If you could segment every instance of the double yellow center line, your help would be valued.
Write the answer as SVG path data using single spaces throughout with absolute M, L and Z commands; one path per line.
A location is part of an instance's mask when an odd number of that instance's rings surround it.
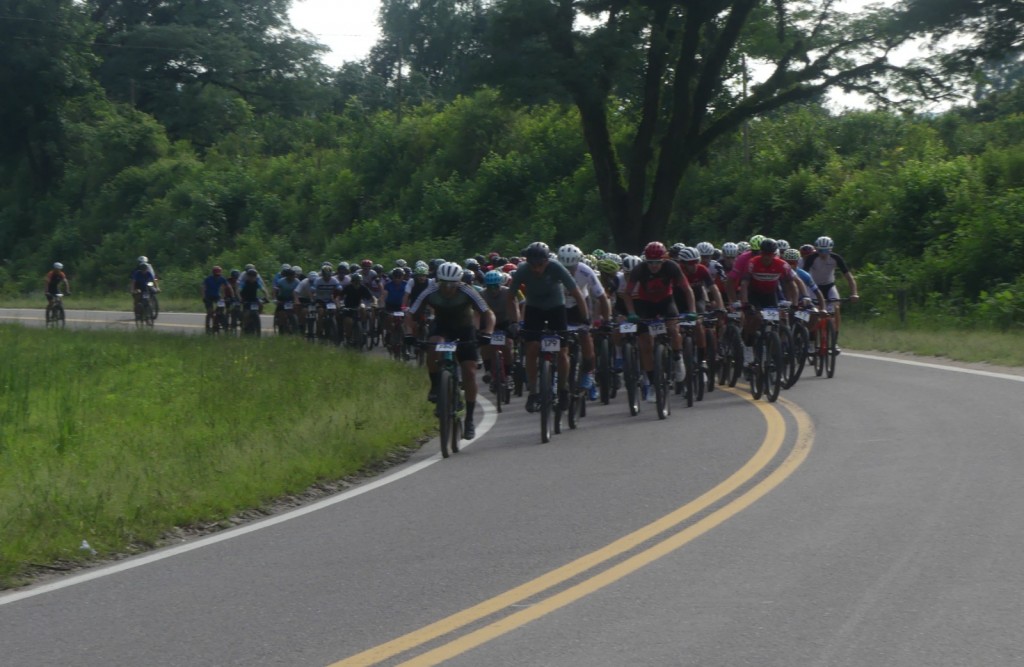
M 783 446 L 786 430 L 784 417 L 775 405 L 751 401 L 761 412 L 767 424 L 767 432 L 760 448 L 744 466 L 720 484 L 686 505 L 598 550 L 490 599 L 405 635 L 335 663 L 329 667 L 348 667 L 373 665 L 416 648 L 534 597 L 636 548 L 645 542 L 677 527 L 735 492 L 768 467 Z M 609 585 L 685 545 L 751 505 L 783 481 L 807 458 L 813 442 L 814 428 L 809 416 L 796 405 L 784 399 L 780 399 L 797 424 L 797 439 L 788 456 L 765 478 L 726 504 L 688 526 L 666 536 L 657 543 L 582 581 L 537 602 L 401 663 L 403 667 L 435 665 L 472 649 L 546 615 Z

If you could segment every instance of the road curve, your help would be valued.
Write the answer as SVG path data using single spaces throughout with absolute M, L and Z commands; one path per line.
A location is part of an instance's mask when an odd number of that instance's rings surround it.
M 1010 371 L 984 375 L 844 353 L 834 379 L 805 377 L 774 406 L 718 390 L 690 410 L 676 403 L 668 420 L 658 421 L 650 408 L 629 419 L 621 402 L 593 407 L 581 427 L 540 445 L 537 420 L 516 402 L 474 443 L 454 458 L 424 466 L 437 452 L 433 442 L 393 475 L 421 465 L 417 472 L 330 506 L 163 559 L 45 592 L 18 591 L 0 595 L 0 640 L 6 665 L 331 665 L 335 664 L 566 665 L 1004 665 L 1024 662 L 1024 570 L 1018 565 L 1024 534 L 1018 518 L 1024 510 L 1021 379 Z

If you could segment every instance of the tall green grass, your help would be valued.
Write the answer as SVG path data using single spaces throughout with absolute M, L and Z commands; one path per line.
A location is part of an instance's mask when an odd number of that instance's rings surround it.
M 50 331 L 0 325 L 0 516 L 0 587 L 11 587 L 30 566 L 90 557 L 78 549 L 84 539 L 102 556 L 154 543 L 171 527 L 221 519 L 321 481 L 339 479 L 382 459 L 399 446 L 409 446 L 436 424 L 425 398 L 426 374 L 376 355 L 354 354 L 286 338 L 238 339 L 131 332 Z
M 965 362 L 981 362 L 1006 366 L 1024 366 L 1024 332 L 1016 330 L 1000 331 L 986 328 L 966 329 L 955 326 L 944 326 L 940 318 L 927 322 L 917 322 L 910 325 L 843 318 L 840 339 L 841 347 L 869 351 L 902 352 L 920 355 L 942 357 Z

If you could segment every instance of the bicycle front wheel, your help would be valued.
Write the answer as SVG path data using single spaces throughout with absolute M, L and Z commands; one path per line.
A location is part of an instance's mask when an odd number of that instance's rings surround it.
M 551 362 L 547 360 L 542 360 L 540 366 L 538 373 L 538 385 L 540 404 L 540 415 L 541 437 L 542 443 L 548 443 L 551 437 L 552 423 L 552 405 L 553 401 L 552 388 L 552 367 Z
M 628 342 L 623 345 L 623 381 L 625 385 L 628 407 L 631 416 L 636 416 L 639 412 L 640 407 L 639 370 L 637 350 L 634 343 Z
M 668 347 L 663 343 L 656 343 L 653 360 L 654 364 L 654 387 L 656 402 L 656 411 L 659 419 L 666 419 L 670 412 L 668 404 L 671 373 L 671 357 Z
M 777 332 L 772 331 L 768 334 L 765 349 L 767 354 L 764 360 L 764 385 L 765 396 L 769 402 L 776 402 L 782 386 L 785 373 L 784 366 L 784 359 L 781 342 Z
M 442 370 L 438 379 L 436 412 L 439 420 L 439 432 L 441 451 L 443 458 L 449 458 L 449 445 L 453 429 L 453 421 L 452 417 L 455 411 L 453 386 L 454 380 L 449 370 Z
M 838 356 L 837 341 L 837 332 L 835 328 L 835 324 L 833 320 L 829 319 L 826 324 L 826 332 L 827 346 L 825 360 L 825 371 L 828 378 L 833 378 L 835 373 L 836 356 Z

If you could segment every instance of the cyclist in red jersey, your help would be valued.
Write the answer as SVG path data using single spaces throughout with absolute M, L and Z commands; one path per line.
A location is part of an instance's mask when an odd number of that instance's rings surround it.
M 778 306 L 778 287 L 781 285 L 785 291 L 786 298 L 792 302 L 797 302 L 799 295 L 793 277 L 793 271 L 785 261 L 777 256 L 778 244 L 772 239 L 763 239 L 760 246 L 760 253 L 750 260 L 741 279 L 740 288 L 740 301 L 743 306 L 749 305 L 761 308 Z
M 666 326 L 669 333 L 676 366 L 676 376 L 681 378 L 684 374 L 681 356 L 682 341 L 676 318 L 680 315 L 674 297 L 675 290 L 682 290 L 688 314 L 696 311 L 692 288 L 677 263 L 671 260 L 664 245 L 659 242 L 651 242 L 644 249 L 644 260 L 629 273 L 626 290 L 623 295 L 630 321 L 667 318 Z M 649 334 L 638 337 L 642 368 L 647 372 L 649 380 L 653 383 L 653 345 Z M 646 327 L 641 327 L 641 332 L 646 332 Z

